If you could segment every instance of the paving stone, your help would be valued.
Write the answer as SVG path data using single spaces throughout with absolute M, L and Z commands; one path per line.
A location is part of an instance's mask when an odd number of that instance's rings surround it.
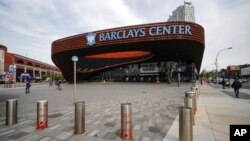
M 0 136 L 8 135 L 9 134 L 15 132 L 15 130 L 8 130 L 6 131 L 0 132 Z
M 51 139 L 52 138 L 46 137 L 43 138 L 38 140 L 39 141 L 47 141 Z
M 56 114 L 52 114 L 48 115 L 48 118 L 57 118 L 62 116 L 64 114 L 60 113 L 54 113 Z
M 104 124 L 104 126 L 111 127 L 115 127 L 116 123 L 114 122 L 108 122 Z
M 142 140 L 140 141 L 150 141 L 150 138 L 148 137 L 142 137 Z
M 73 132 L 62 132 L 62 133 L 56 136 L 55 138 L 62 140 L 66 140 L 73 135 Z
M 24 136 L 25 136 L 29 133 L 25 132 L 19 132 L 13 135 L 9 136 L 8 137 L 8 138 L 16 140 L 16 139 L 21 138 Z
M 21 130 L 21 131 L 30 133 L 31 132 L 32 132 L 37 128 L 30 126 L 27 127 L 22 129 Z
M 75 130 L 74 129 L 74 127 L 72 126 L 66 126 L 66 127 L 60 130 L 61 131 L 67 132 Z
M 102 121 L 96 121 L 92 124 L 97 125 Z
M 95 130 L 91 131 L 88 135 L 89 136 L 93 136 L 98 137 L 99 135 L 99 130 Z
M 117 137 L 118 136 L 114 133 L 109 132 L 107 133 L 102 137 L 105 139 L 111 140 L 115 140 Z
M 162 130 L 156 127 L 151 127 L 153 126 L 149 127 L 149 131 L 154 133 L 158 133 Z
M 56 125 L 52 126 L 48 129 L 53 130 L 57 128 L 63 126 L 59 124 Z

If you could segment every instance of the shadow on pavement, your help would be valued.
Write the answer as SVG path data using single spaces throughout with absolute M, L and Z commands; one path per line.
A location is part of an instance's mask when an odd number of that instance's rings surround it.
M 242 92 L 239 90 L 239 99 L 250 99 L 250 95 Z M 221 91 L 224 93 L 232 97 L 235 97 L 235 94 L 232 88 L 232 91 Z

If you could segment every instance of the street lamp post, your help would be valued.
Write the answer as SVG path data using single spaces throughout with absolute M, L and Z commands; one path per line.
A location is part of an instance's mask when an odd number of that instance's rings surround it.
M 181 69 L 181 67 L 178 67 L 177 71 L 178 73 L 178 87 L 180 87 L 180 81 L 181 77 L 180 79 L 181 75 L 180 77 Z
M 221 50 L 217 53 L 215 62 L 216 68 L 216 85 L 218 88 L 218 55 L 223 51 L 228 49 L 232 49 L 232 47 L 227 47 L 229 48 L 225 48 Z
M 76 90 L 76 62 L 78 61 L 78 57 L 76 56 L 72 56 L 72 60 L 74 63 L 74 96 L 73 101 L 75 104 Z

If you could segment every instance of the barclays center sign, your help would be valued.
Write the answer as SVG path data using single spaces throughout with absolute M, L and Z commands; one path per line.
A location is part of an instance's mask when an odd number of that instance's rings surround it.
M 128 39 L 135 38 L 141 38 L 145 36 L 147 34 L 150 36 L 161 36 L 166 35 L 164 36 L 171 35 L 192 35 L 191 28 L 189 25 L 167 25 L 165 26 L 153 26 L 146 29 L 145 27 L 137 28 L 126 29 L 122 30 L 107 32 L 97 34 L 99 35 L 97 39 L 100 43 L 101 42 L 116 40 Z M 88 33 L 86 36 L 87 41 L 87 45 L 90 46 L 94 45 L 96 40 L 96 33 Z

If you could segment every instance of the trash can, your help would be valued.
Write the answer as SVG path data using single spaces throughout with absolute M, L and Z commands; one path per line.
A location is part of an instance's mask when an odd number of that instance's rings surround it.
M 46 100 L 39 100 L 41 101 L 37 101 L 37 129 L 43 129 L 48 127 L 48 101 Z
M 179 141 L 192 141 L 193 139 L 193 132 L 192 117 L 191 118 L 192 114 L 192 109 L 188 107 L 179 107 Z
M 85 132 L 85 102 L 81 101 L 82 102 L 76 102 L 75 105 L 75 125 L 74 134 L 80 134 L 84 132 Z
M 18 122 L 17 119 L 17 109 L 18 101 L 15 99 L 8 99 L 6 102 L 6 125 L 12 125 L 17 123 Z
M 133 136 L 132 138 L 132 107 L 131 103 L 122 103 L 121 106 L 121 138 L 124 140 L 132 140 Z

